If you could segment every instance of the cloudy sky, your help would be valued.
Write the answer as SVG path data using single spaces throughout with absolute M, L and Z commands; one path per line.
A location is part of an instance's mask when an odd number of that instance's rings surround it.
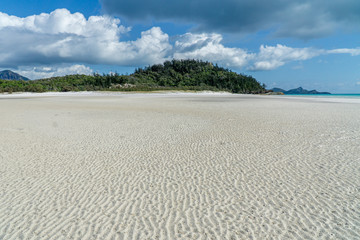
M 268 88 L 277 87 L 288 89 L 301 86 L 307 89 L 314 89 L 336 93 L 360 93 L 360 1 L 356 0 L 221 0 L 181 0 L 176 1 L 164 0 L 88 0 L 81 1 L 69 0 L 1 0 L 0 11 L 0 70 L 10 69 L 32 79 L 78 73 L 90 74 L 93 72 L 106 73 L 110 72 L 131 73 L 135 67 L 141 67 L 171 59 L 200 59 L 210 61 L 237 72 L 253 76 L 259 81 L 266 84 Z

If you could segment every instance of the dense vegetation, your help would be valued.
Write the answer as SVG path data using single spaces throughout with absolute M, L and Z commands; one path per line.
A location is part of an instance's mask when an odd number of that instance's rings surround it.
M 257 82 L 255 78 L 241 74 L 236 73 L 208 62 L 196 60 L 173 60 L 164 62 L 164 63 L 136 69 L 134 73 L 129 75 L 110 74 L 104 75 L 95 74 L 91 76 L 87 75 L 71 75 L 31 81 L 22 81 L 0 80 L 0 92 L 20 92 L 24 91 L 31 92 L 58 91 L 105 91 L 141 91 L 164 90 L 198 90 L 229 91 L 235 93 L 260 93 L 265 91 L 265 86 Z

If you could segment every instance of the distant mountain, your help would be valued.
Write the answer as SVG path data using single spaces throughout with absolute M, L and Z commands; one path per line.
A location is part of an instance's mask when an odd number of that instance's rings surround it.
M 283 92 L 285 94 L 332 94 L 329 92 L 319 92 L 316 90 L 309 90 L 311 91 L 301 88 L 303 87 L 298 87 L 300 88 L 292 89 L 291 89 L 287 91 L 283 89 L 279 88 L 276 88 L 270 89 L 274 92 Z
M 283 92 L 283 94 L 286 90 L 279 88 L 272 88 L 274 89 L 270 89 L 274 92 Z
M 319 92 L 315 90 L 309 90 L 311 91 L 306 90 L 301 87 L 298 88 L 289 90 L 284 92 L 286 94 L 331 94 L 328 92 Z
M 5 71 L 0 71 L 0 79 L 7 80 L 26 80 L 24 81 L 31 80 L 27 78 L 9 70 L 3 70 Z

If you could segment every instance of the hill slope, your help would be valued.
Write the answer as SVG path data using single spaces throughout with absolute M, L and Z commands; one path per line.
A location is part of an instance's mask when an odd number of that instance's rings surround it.
M 266 90 L 254 77 L 236 73 L 208 62 L 196 60 L 173 60 L 171 61 L 167 61 L 162 64 L 153 65 L 145 68 L 136 69 L 134 74 L 129 76 L 136 79 L 133 83 L 140 83 L 154 84 L 159 86 L 176 87 L 201 87 L 216 90 L 226 90 L 235 93 L 247 93 L 262 92 Z
M 93 76 L 83 75 L 71 75 L 31 81 L 10 81 L 0 80 L 0 92 L 17 91 L 28 91 L 32 92 L 53 91 L 143 91 L 166 90 L 200 90 L 229 91 L 235 93 L 260 93 L 265 92 L 265 86 L 256 81 L 254 77 L 236 73 L 208 62 L 193 60 L 173 60 L 164 62 L 164 63 L 136 69 L 134 73 L 129 75 L 110 74 L 104 75 L 94 74 Z
M 13 72 L 9 70 L 3 70 L 5 71 L 0 71 L 0 79 L 9 80 L 25 80 L 25 81 L 29 80 L 29 79 L 25 77 L 20 75 L 20 74 Z

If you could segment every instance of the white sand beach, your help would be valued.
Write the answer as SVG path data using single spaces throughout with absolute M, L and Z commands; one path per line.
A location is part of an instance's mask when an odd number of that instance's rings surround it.
M 209 93 L 135 94 L 97 93 L 75 93 L 51 94 L 16 94 L 0 96 L 0 239 L 242 239 L 360 239 L 360 103 L 356 101 L 342 101 L 327 99 L 295 98 L 276 96 L 239 95 Z

